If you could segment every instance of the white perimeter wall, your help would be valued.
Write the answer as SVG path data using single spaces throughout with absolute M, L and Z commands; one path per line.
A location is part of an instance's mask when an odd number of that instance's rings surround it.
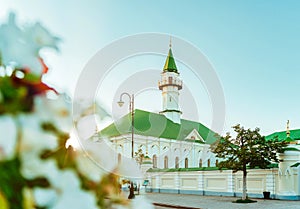
M 150 181 L 150 186 L 148 187 L 148 191 L 155 192 L 161 192 L 174 193 L 207 195 L 230 196 L 241 196 L 242 190 L 242 172 L 233 173 L 231 170 L 226 170 L 222 171 L 216 170 L 214 171 L 199 171 L 177 172 L 147 172 L 147 177 Z M 278 168 L 273 169 L 254 169 L 248 170 L 247 181 L 247 192 L 250 198 L 251 197 L 263 198 L 263 191 L 269 191 L 271 194 L 271 198 L 286 199 L 299 199 L 299 190 L 298 186 L 299 182 L 298 168 L 294 168 L 293 175 L 284 177 L 278 175 Z M 277 194 L 281 193 L 278 191 L 280 178 L 292 178 L 294 182 L 290 189 L 293 193 L 293 195 L 286 196 L 286 198 L 280 198 Z

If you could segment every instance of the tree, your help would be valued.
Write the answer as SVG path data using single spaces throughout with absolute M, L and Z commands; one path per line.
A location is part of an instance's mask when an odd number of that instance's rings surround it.
M 259 133 L 260 129 L 258 127 L 254 130 L 249 129 L 245 129 L 239 125 L 233 126 L 233 129 L 237 134 L 234 139 L 228 132 L 225 137 L 221 137 L 211 146 L 212 152 L 214 152 L 218 158 L 222 158 L 225 159 L 218 164 L 220 169 L 225 168 L 232 169 L 233 172 L 242 171 L 243 173 L 243 191 L 242 200 L 246 200 L 247 196 L 247 186 L 246 182 L 247 174 L 247 168 L 253 168 L 257 167 L 263 169 L 268 167 L 272 162 L 278 162 L 277 153 L 280 153 L 284 151 L 284 147 L 287 146 L 286 142 L 279 142 L 278 139 L 266 140 L 264 136 Z
M 142 149 L 140 147 L 136 153 L 135 151 L 135 156 L 134 157 L 137 163 L 140 165 L 142 164 L 145 156 L 145 154 L 144 154 Z

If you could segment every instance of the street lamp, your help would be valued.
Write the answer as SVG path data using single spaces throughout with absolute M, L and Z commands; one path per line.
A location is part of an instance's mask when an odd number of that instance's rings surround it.
M 129 104 L 129 110 L 131 114 L 131 157 L 134 158 L 134 94 L 130 95 L 131 94 L 125 92 L 120 95 L 120 100 L 117 102 L 120 107 L 122 107 L 124 105 L 124 101 L 122 99 L 123 95 L 127 95 L 128 96 L 130 101 Z

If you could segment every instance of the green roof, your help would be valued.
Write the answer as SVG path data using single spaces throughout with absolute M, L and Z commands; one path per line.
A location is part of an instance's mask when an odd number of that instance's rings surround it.
M 211 144 L 217 140 L 216 133 L 212 131 L 208 128 L 202 124 L 197 122 L 181 119 L 181 124 L 174 123 L 163 115 L 146 111 L 135 109 L 134 126 L 134 133 L 138 135 L 150 136 L 169 139 L 183 140 L 190 141 L 185 139 L 192 131 L 192 130 L 196 129 L 204 140 L 206 144 Z M 108 126 L 99 132 L 99 135 L 105 137 L 110 137 L 119 136 L 125 134 L 131 133 L 131 118 L 129 113 L 123 117 Z
M 165 63 L 163 71 L 166 72 L 174 72 L 178 73 L 178 72 L 175 62 L 172 52 L 171 47 L 169 50 L 168 56 Z
M 266 137 L 267 140 L 269 140 L 273 139 L 277 137 L 279 141 L 287 140 L 287 136 L 286 131 L 282 131 L 280 132 L 276 132 L 271 134 L 267 136 Z M 289 141 L 300 140 L 300 129 L 296 129 L 294 130 L 290 130 L 290 136 L 288 140 Z
M 296 163 L 289 167 L 298 167 L 300 164 L 298 161 L 297 163 Z
M 300 152 L 300 150 L 294 147 L 287 147 L 283 149 L 285 150 L 283 151 L 295 151 Z

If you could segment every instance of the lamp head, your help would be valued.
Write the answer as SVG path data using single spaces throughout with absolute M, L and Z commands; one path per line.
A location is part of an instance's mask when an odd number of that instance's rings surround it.
M 120 101 L 117 102 L 120 108 L 121 107 L 122 107 L 124 103 L 124 102 L 120 100 Z

